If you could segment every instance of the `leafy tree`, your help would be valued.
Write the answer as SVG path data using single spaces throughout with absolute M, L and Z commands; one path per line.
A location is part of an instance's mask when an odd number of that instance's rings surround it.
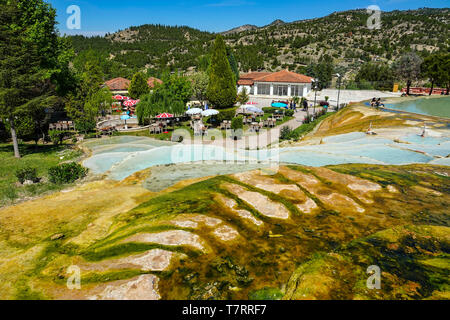
M 248 102 L 250 97 L 249 96 L 247 92 L 247 89 L 244 87 L 242 91 L 238 94 L 237 101 L 238 102 L 242 105 L 244 105 Z
M 165 74 L 162 78 L 163 84 L 159 86 L 169 95 L 175 100 L 181 101 L 185 104 L 190 100 L 193 94 L 192 85 L 188 78 L 177 74 L 173 74 L 169 76 Z
M 423 63 L 421 67 L 422 73 L 424 77 L 428 78 L 431 83 L 431 87 L 430 94 L 431 96 L 435 84 L 436 84 L 448 87 L 448 79 L 450 71 L 448 68 L 449 64 L 450 54 L 445 55 L 443 54 L 434 54 L 425 58 Z
M 96 120 L 100 112 L 109 109 L 112 102 L 111 92 L 106 88 L 101 88 L 101 84 L 103 83 L 103 74 L 99 66 L 87 63 L 85 67 L 86 71 L 81 74 L 77 90 L 69 95 L 65 108 L 68 115 L 75 123 L 76 129 L 85 133 L 86 133 L 94 129 L 96 125 Z
M 370 62 L 363 65 L 358 72 L 355 78 L 355 81 L 360 89 L 362 89 L 366 82 L 370 82 L 372 87 L 378 90 L 390 90 L 393 88 L 394 80 L 394 73 L 392 69 L 386 64 L 382 63 L 374 63 Z
M 200 101 L 202 101 L 206 100 L 206 95 L 207 89 L 209 82 L 209 78 L 207 73 L 205 72 L 198 72 L 190 77 L 190 78 L 192 85 L 193 96 Z
M 209 73 L 210 81 L 207 90 L 207 96 L 209 101 L 217 108 L 226 108 L 234 105 L 236 101 L 237 91 L 236 85 L 231 67 L 227 57 L 225 43 L 222 36 L 218 35 L 215 42 L 212 54 L 210 70 L 210 75 Z
M 174 75 L 168 76 L 163 76 L 163 84 L 156 85 L 152 93 L 142 96 L 141 100 L 136 109 L 136 113 L 140 124 L 146 124 L 152 118 L 162 113 L 169 113 L 177 115 L 183 114 L 186 108 L 186 103 L 192 95 L 191 83 L 185 77 Z
M 16 122 L 19 116 L 23 118 L 22 125 L 26 126 L 29 134 L 35 130 L 33 123 L 36 119 L 44 117 L 45 109 L 41 107 L 49 102 L 53 94 L 51 79 L 52 75 L 56 73 L 59 51 L 55 28 L 55 11 L 47 4 L 40 0 L 27 1 L 19 0 L 12 0 L 7 2 L 2 1 L 0 5 L 0 60 L 0 114 L 9 124 L 15 157 L 20 158 L 16 128 Z M 39 115 L 34 117 L 38 111 Z
M 331 57 L 327 55 L 323 55 L 317 64 L 312 64 L 307 67 L 306 72 L 307 70 L 307 75 L 312 77 L 318 80 L 318 88 L 321 90 L 328 87 L 332 80 L 334 68 L 333 61 Z
M 148 80 L 145 74 L 141 72 L 137 72 L 133 77 L 128 90 L 129 93 L 133 98 L 138 99 L 142 96 L 149 93 L 151 91 L 147 82 Z
M 450 53 L 448 53 L 443 56 L 443 64 L 442 66 L 443 72 L 440 80 L 443 85 L 447 88 L 447 90 L 446 94 L 449 95 L 450 91 Z
M 413 81 L 417 81 L 421 74 L 421 65 L 423 60 L 414 53 L 407 53 L 400 58 L 395 64 L 394 68 L 398 76 L 407 83 L 407 94 L 409 95 L 411 86 Z

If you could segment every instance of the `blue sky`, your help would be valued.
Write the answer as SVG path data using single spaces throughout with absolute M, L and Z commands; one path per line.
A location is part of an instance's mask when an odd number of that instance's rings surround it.
M 112 32 L 132 26 L 147 24 L 184 25 L 211 32 L 221 32 L 245 24 L 266 25 L 278 18 L 288 22 L 325 16 L 333 12 L 359 8 L 366 8 L 370 5 L 377 5 L 384 11 L 415 9 L 422 7 L 431 7 L 436 8 L 449 7 L 449 0 L 362 0 L 358 1 L 340 0 L 305 1 L 301 0 L 198 0 L 191 1 L 183 0 L 162 0 L 158 1 L 148 0 L 97 0 L 93 1 L 79 0 L 47 0 L 57 9 L 60 32 L 69 34 L 78 33 L 88 35 L 103 34 L 107 32 Z M 81 30 L 68 30 L 65 23 L 70 15 L 65 12 L 70 5 L 78 5 L 81 10 Z

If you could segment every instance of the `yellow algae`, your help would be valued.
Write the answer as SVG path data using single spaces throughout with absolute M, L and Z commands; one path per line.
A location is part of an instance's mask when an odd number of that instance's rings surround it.
M 305 202 L 301 204 L 297 204 L 298 209 L 304 213 L 309 214 L 319 208 L 315 202 L 312 199 L 308 198 Z
M 239 237 L 239 233 L 234 229 L 231 227 L 227 225 L 224 225 L 219 227 L 213 232 L 216 237 L 223 241 L 230 241 L 234 240 Z

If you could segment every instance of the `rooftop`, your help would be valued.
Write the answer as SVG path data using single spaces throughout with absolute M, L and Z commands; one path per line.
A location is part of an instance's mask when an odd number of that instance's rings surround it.
M 311 77 L 293 72 L 286 70 L 282 70 L 274 73 L 264 72 L 251 72 L 247 74 L 243 74 L 238 82 L 239 85 L 254 85 L 255 82 L 262 82 L 285 83 L 311 83 L 313 79 Z
M 115 91 L 124 90 L 128 90 L 128 88 L 130 84 L 130 80 L 124 78 L 118 77 L 120 78 L 115 78 L 105 82 L 105 84 L 110 90 Z

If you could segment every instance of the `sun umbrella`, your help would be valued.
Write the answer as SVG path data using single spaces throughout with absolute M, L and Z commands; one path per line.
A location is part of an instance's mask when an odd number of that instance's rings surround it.
M 168 113 L 164 113 L 162 114 L 161 114 L 155 117 L 159 119 L 168 118 L 172 118 L 175 116 L 173 115 Z
M 258 113 L 262 113 L 263 111 L 262 109 L 252 106 L 245 105 L 244 107 L 243 105 L 243 108 L 245 112 Z
M 125 120 L 125 121 L 130 119 L 132 118 L 128 115 L 124 115 L 120 117 L 121 120 Z
M 131 107 L 135 106 L 138 102 L 137 100 L 128 100 L 126 101 L 122 104 L 126 107 Z
M 123 100 L 131 100 L 131 98 L 126 96 L 125 96 L 124 95 Z
M 113 99 L 119 101 L 125 100 L 124 99 L 124 97 L 120 95 L 117 95 L 113 96 Z
M 194 108 L 189 110 L 185 113 L 188 115 L 193 115 L 200 114 L 202 113 L 202 109 L 196 108 Z
M 201 113 L 202 115 L 202 116 L 206 117 L 213 116 L 219 114 L 219 111 L 211 109 L 207 110 L 206 110 Z

